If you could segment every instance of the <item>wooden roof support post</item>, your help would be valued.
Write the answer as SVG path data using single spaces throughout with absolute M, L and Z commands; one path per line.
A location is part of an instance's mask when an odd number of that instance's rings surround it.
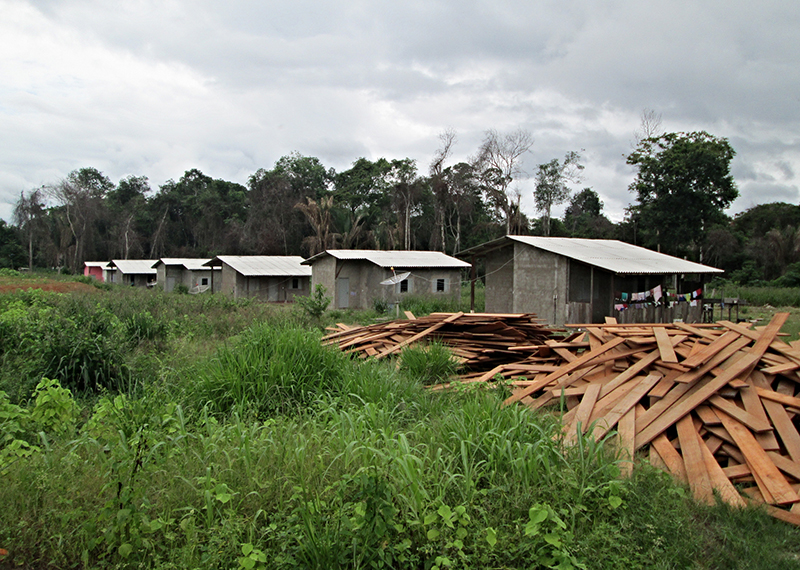
M 470 312 L 473 313 L 475 312 L 475 293 L 476 271 L 476 260 L 474 254 L 471 259 L 470 280 L 471 280 L 470 295 Z

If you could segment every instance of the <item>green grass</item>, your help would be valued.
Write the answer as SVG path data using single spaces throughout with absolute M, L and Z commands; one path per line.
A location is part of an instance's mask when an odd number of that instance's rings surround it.
M 51 383 L 41 385 L 38 398 L 16 400 L 0 395 L 0 547 L 10 552 L 0 567 L 135 568 L 541 568 L 561 564 L 561 568 L 797 569 L 800 531 L 756 511 L 695 505 L 688 491 L 642 461 L 631 479 L 619 480 L 613 445 L 588 437 L 569 447 L 561 443 L 558 414 L 536 414 L 521 406 L 502 407 L 503 391 L 429 392 L 421 380 L 438 359 L 422 352 L 422 369 L 398 370 L 395 362 L 363 361 L 319 345 L 320 331 L 301 326 L 290 311 L 256 303 L 235 303 L 221 299 L 114 290 L 91 296 L 0 297 L 0 316 L 29 335 L 46 327 L 41 321 L 95 323 L 99 336 L 116 338 L 131 380 L 116 391 L 73 397 Z M 8 358 L 4 381 L 32 382 L 22 360 Z

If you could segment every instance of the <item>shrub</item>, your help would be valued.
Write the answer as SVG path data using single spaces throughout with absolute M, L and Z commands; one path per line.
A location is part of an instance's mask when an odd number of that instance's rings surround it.
M 295 301 L 301 308 L 307 316 L 319 322 L 331 302 L 331 298 L 326 295 L 326 288 L 318 283 L 312 295 L 296 297 Z
M 184 284 L 180 283 L 175 285 L 173 289 L 173 293 L 181 295 L 185 295 L 189 293 L 189 288 Z

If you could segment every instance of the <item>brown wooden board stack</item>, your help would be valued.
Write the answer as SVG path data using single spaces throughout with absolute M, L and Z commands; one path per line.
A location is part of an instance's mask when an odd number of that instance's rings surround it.
M 538 322 L 534 315 L 470 315 L 456 313 L 433 315 L 412 320 L 337 331 L 326 337 L 326 342 L 365 356 L 383 357 L 423 338 L 435 338 L 449 345 L 468 367 L 460 382 L 491 382 L 502 376 L 513 388 L 506 404 L 521 403 L 537 410 L 565 402 L 564 438 L 571 442 L 581 435 L 594 438 L 611 437 L 617 439 L 623 454 L 639 453 L 689 485 L 696 500 L 713 503 L 715 493 L 721 500 L 738 507 L 752 501 L 767 503 L 767 512 L 780 519 L 800 526 L 800 349 L 781 340 L 780 329 L 789 314 L 779 312 L 765 328 L 723 321 L 711 324 L 650 324 L 620 325 L 612 320 L 602 325 L 566 325 L 580 331 L 561 338 Z M 623 465 L 625 473 L 630 471 L 630 463 Z
M 369 357 L 382 358 L 398 353 L 407 346 L 420 342 L 437 341 L 447 345 L 469 373 L 480 373 L 493 368 L 498 364 L 519 360 L 521 353 L 513 351 L 519 347 L 535 345 L 543 346 L 560 331 L 550 329 L 540 323 L 534 314 L 433 313 L 428 316 L 350 328 L 340 325 L 323 339 L 323 345 L 337 345 L 343 350 L 354 353 L 363 358 Z

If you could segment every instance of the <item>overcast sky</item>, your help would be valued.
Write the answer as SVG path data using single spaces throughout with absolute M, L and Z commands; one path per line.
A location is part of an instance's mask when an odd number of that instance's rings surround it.
M 800 201 L 800 2 L 736 0 L 695 2 L 663 0 L 551 1 L 456 0 L 390 1 L 138 0 L 115 2 L 86 0 L 0 1 L 0 217 L 9 221 L 20 192 L 57 182 L 77 167 L 95 166 L 116 182 L 128 174 L 148 176 L 153 189 L 195 167 L 210 176 L 243 183 L 259 168 L 271 168 L 280 157 L 294 151 L 319 158 L 325 166 L 345 171 L 357 158 L 414 158 L 425 175 L 443 130 L 454 129 L 458 138 L 450 164 L 474 155 L 487 129 L 507 132 L 520 128 L 530 131 L 535 142 L 523 165 L 531 175 L 538 165 L 576 149 L 584 155 L 584 180 L 573 188 L 591 187 L 601 195 L 609 218 L 619 222 L 633 197 L 627 188 L 634 174 L 623 158 L 630 151 L 644 108 L 662 114 L 664 131 L 704 131 L 729 140 L 737 153 L 732 169 L 741 193 L 730 214 L 770 201 Z M 532 179 L 519 182 L 524 212 L 534 217 Z

